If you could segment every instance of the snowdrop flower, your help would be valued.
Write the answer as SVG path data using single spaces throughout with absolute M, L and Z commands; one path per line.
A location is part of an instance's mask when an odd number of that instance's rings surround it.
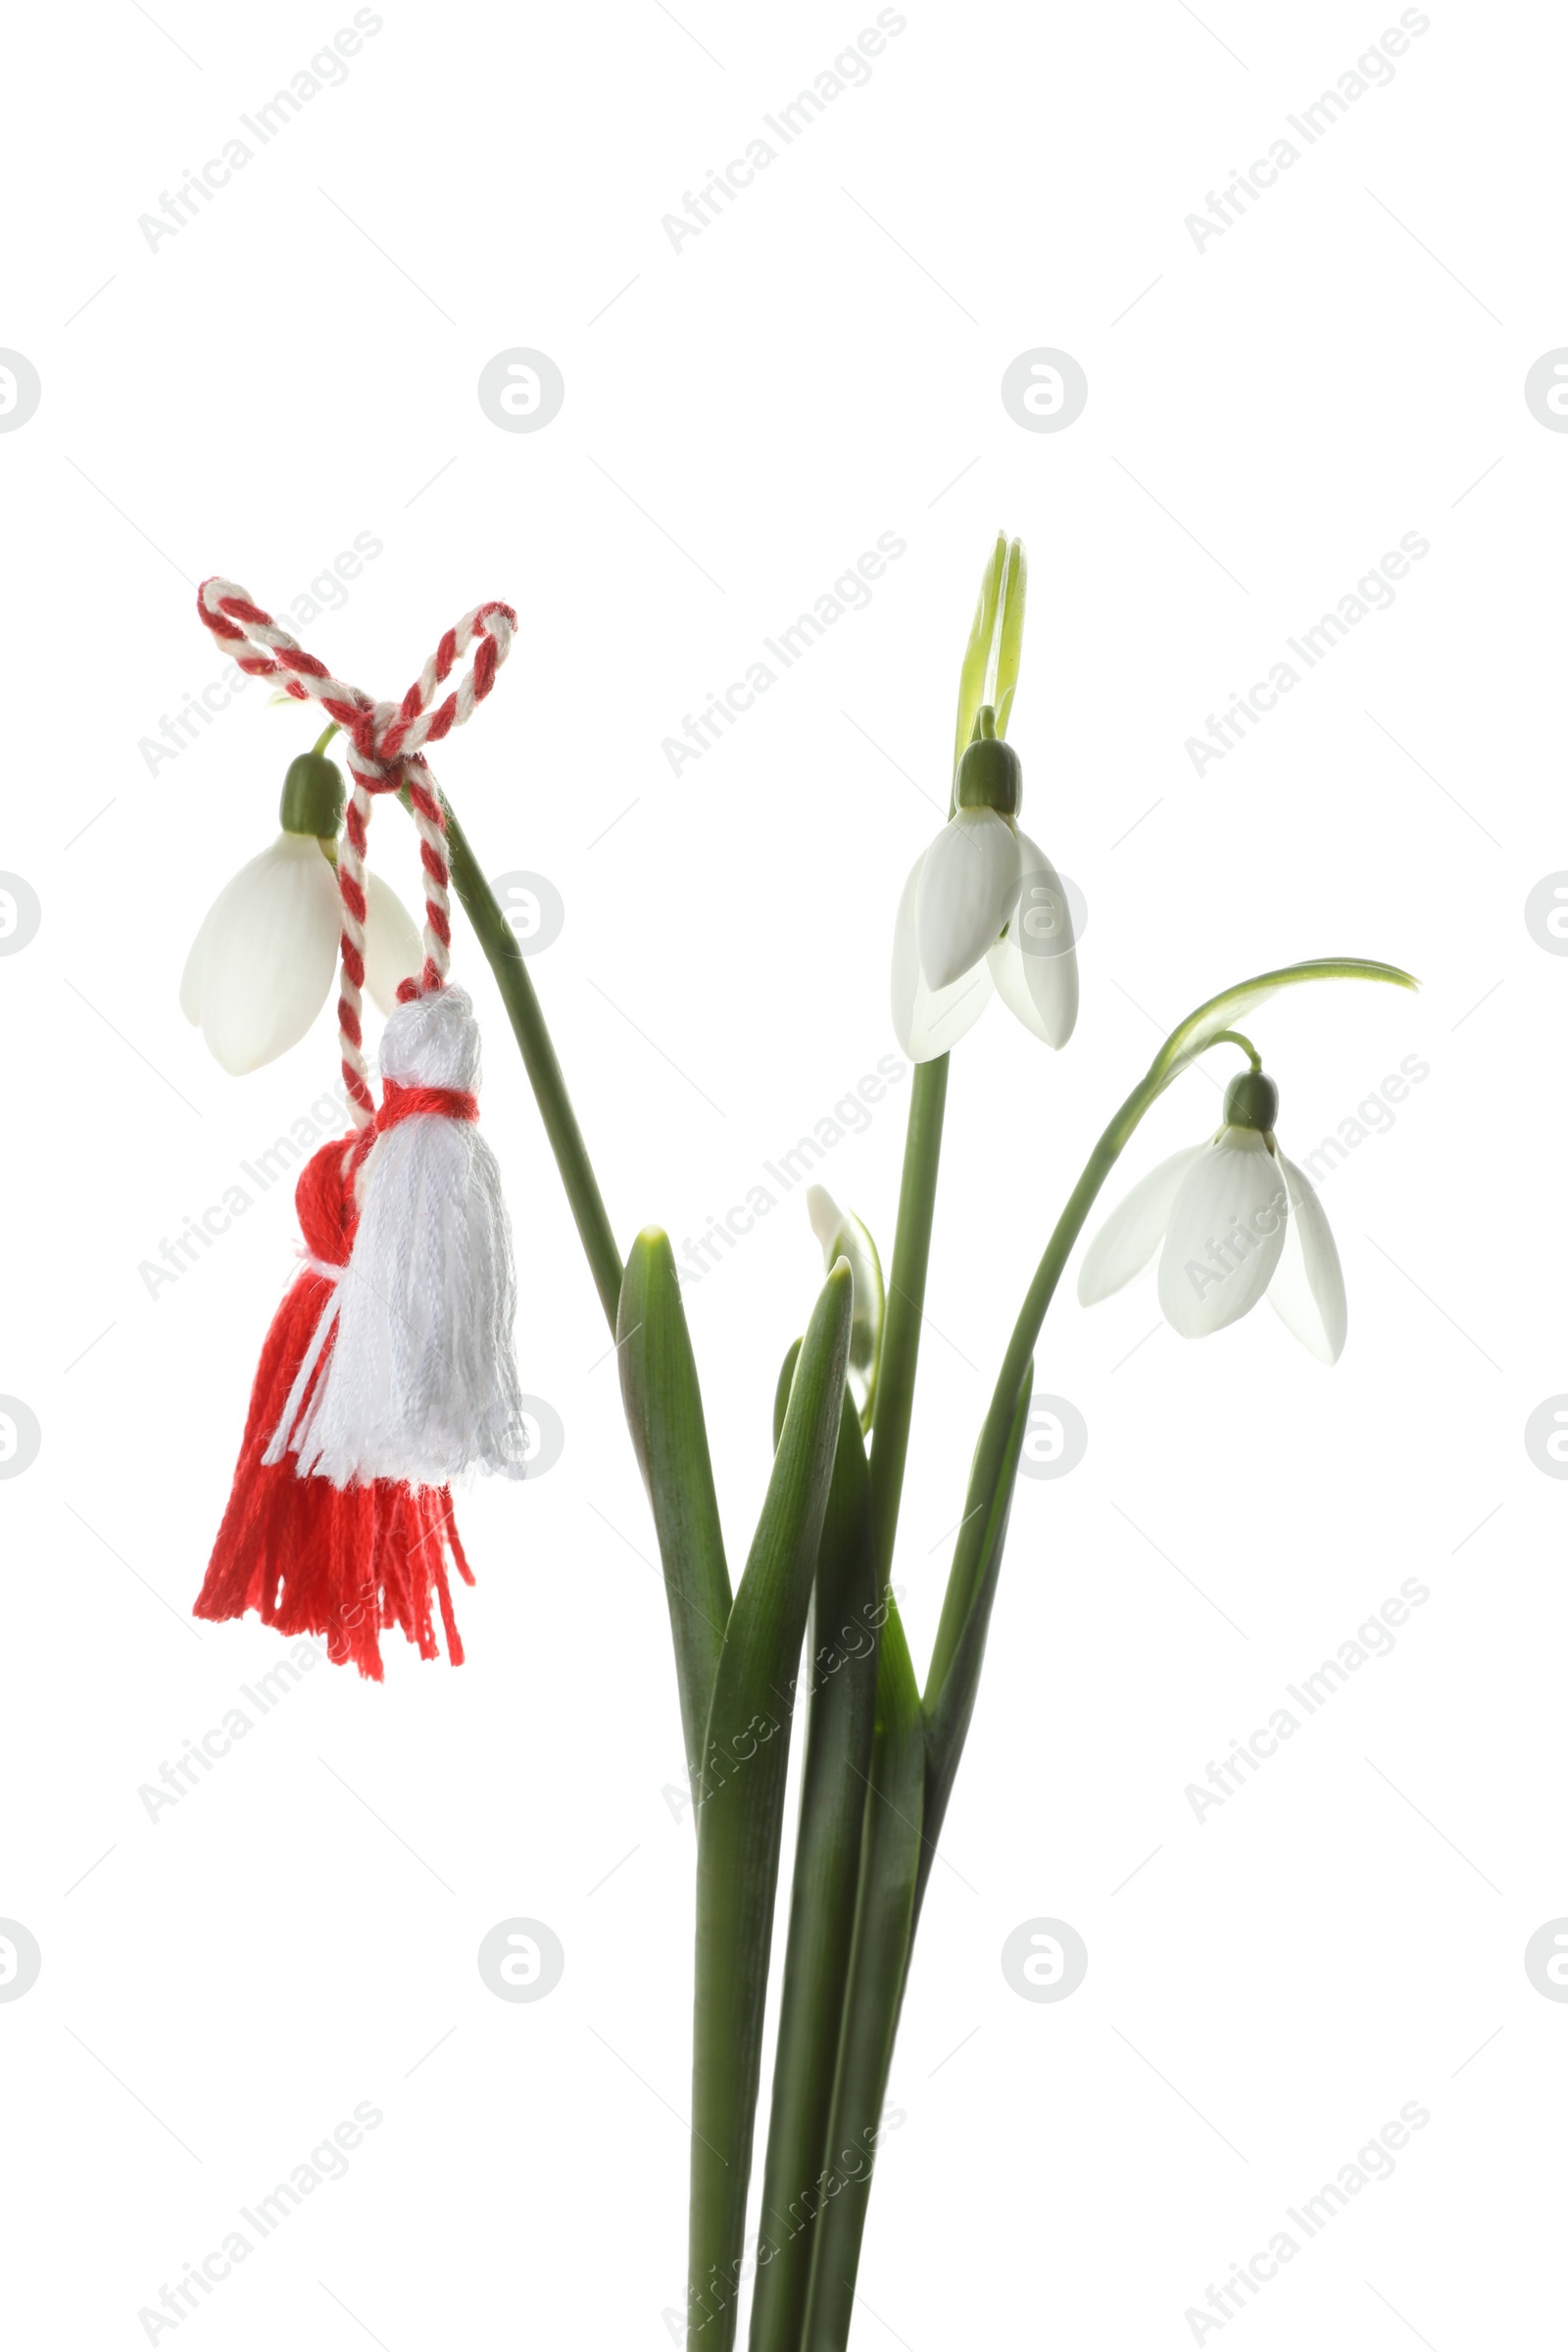
M 329 996 L 336 965 L 342 911 L 331 854 L 341 812 L 344 786 L 337 765 L 317 751 L 295 760 L 286 773 L 280 811 L 281 831 L 272 846 L 248 862 L 220 892 L 197 933 L 180 985 L 180 1006 L 225 1070 L 239 1076 L 271 1062 L 304 1037 Z M 421 950 L 414 924 L 395 893 L 373 873 L 367 877 L 366 989 L 382 1012 L 391 1011 L 400 980 L 421 968 Z
M 893 1024 L 904 1051 L 917 1063 L 942 1055 L 972 1026 L 995 990 L 1025 1026 L 1054 1049 L 1067 1043 L 1079 1008 L 1076 954 L 1065 895 L 1052 860 L 1016 825 L 1021 797 L 1021 767 L 1016 753 L 995 733 L 995 715 L 989 705 L 980 711 L 979 731 L 962 755 L 956 773 L 954 813 L 909 873 L 896 917 L 892 984 Z
M 1104 1223 L 1085 1256 L 1078 1278 L 1079 1300 L 1089 1305 L 1119 1290 L 1146 1266 L 1161 1244 L 1157 1296 L 1166 1320 L 1182 1337 L 1204 1337 L 1240 1319 L 1266 1294 L 1285 1323 L 1318 1359 L 1332 1365 L 1344 1349 L 1348 1309 L 1340 1260 L 1322 1206 L 1306 1175 L 1280 1152 L 1274 1133 L 1278 1089 L 1256 1066 L 1232 1081 L 1224 1099 L 1224 1124 L 1209 1141 L 1175 1154 L 1143 1178 Z

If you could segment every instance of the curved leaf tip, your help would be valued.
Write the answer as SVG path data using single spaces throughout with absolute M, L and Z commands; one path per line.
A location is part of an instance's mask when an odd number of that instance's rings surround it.
M 1348 957 L 1312 959 L 1271 971 L 1233 986 L 1205 1003 L 1179 1024 L 1155 1056 L 1150 1074 L 1165 1082 L 1174 1077 L 1228 1029 L 1237 1026 L 1283 988 L 1310 980 L 1337 979 L 1376 981 L 1417 991 L 1420 982 L 1397 966 L 1374 960 Z

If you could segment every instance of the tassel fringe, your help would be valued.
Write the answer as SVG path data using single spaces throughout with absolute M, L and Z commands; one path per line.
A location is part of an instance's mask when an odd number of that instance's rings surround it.
M 231 1493 L 194 1613 L 210 1622 L 237 1618 L 250 1609 L 285 1636 L 309 1635 L 324 1639 L 332 1660 L 353 1662 L 368 1679 L 383 1680 L 380 1631 L 396 1626 L 426 1659 L 440 1655 L 435 1621 L 438 1614 L 450 1663 L 461 1664 L 465 1654 L 452 1608 L 448 1568 L 472 1585 L 445 1485 L 414 1487 L 394 1478 L 335 1485 L 325 1478 L 298 1476 L 292 1459 L 268 1461 L 263 1452 L 339 1285 L 334 1270 L 347 1261 L 353 1219 L 347 1171 L 356 1138 L 351 1136 L 320 1149 L 301 1173 L 296 1198 L 308 1258 L 277 1311 L 262 1350 Z M 330 1338 L 320 1354 L 330 1364 Z M 318 1360 L 310 1387 L 319 1386 Z

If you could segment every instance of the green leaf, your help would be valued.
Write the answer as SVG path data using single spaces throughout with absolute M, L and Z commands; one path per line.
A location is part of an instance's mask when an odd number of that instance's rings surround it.
M 646 1229 L 633 1245 L 621 1285 L 617 1329 L 617 1352 L 625 1413 L 652 1507 L 668 1601 L 687 1760 L 694 1797 L 698 1788 L 709 1711 L 732 1601 L 699 1385 L 670 1245 L 662 1230 Z
M 824 2201 L 812 2230 L 812 2267 L 807 2322 L 801 2340 L 815 2352 L 843 2352 L 855 2308 L 854 2289 L 912 1935 L 921 1851 L 926 1744 L 918 1694 L 901 1622 L 890 1594 L 878 1653 L 875 1742 L 863 1829 L 853 1945 L 822 2187 Z
M 786 1355 L 776 1387 L 773 1413 L 773 1442 L 775 1452 L 781 1438 L 795 1373 L 803 1343 L 801 1340 L 795 1340 Z
M 852 1270 L 842 1259 L 827 1277 L 801 1347 L 764 1505 L 728 1623 L 714 1682 L 699 1786 L 690 2254 L 691 2326 L 715 2352 L 728 2352 L 734 2341 L 736 2282 L 742 2256 L 788 1755 L 797 1673 L 841 1425 L 853 1299 Z
M 975 614 L 961 667 L 954 756 L 955 774 L 962 753 L 972 739 L 979 710 L 987 703 L 995 709 L 997 734 L 1005 735 L 1019 673 L 1027 580 L 1027 564 L 1021 542 L 999 533 L 982 577 Z
M 1027 584 L 1027 563 L 1021 541 L 1015 538 L 1009 547 L 995 646 L 995 668 L 984 699 L 995 708 L 997 736 L 1005 737 L 1019 672 Z
M 914 1067 L 886 1314 L 878 1365 L 875 1433 L 871 1455 L 873 1510 L 877 1533 L 879 1578 L 886 1584 L 891 1575 L 912 1408 L 941 1148 L 950 1056 L 944 1054 Z
M 924 1696 L 928 1756 L 923 1826 L 924 1836 L 916 1907 L 923 1894 L 978 1692 L 991 1613 L 1000 1575 L 1016 1474 L 1032 1399 L 1034 1367 L 1032 1359 L 1025 1371 L 1006 1443 L 983 1493 L 976 1496 L 972 1487 L 965 1507 L 979 1517 L 980 1531 L 970 1584 L 965 1594 L 951 1582 Z M 983 1456 L 977 1451 L 976 1468 L 980 1470 Z
M 976 610 L 961 666 L 954 755 L 954 772 L 971 737 L 977 713 L 985 697 L 1007 554 L 1005 535 L 999 533 L 981 580 Z
M 853 1212 L 843 1211 L 821 1186 L 811 1186 L 807 1194 L 807 1205 L 813 1231 L 823 1246 L 825 1266 L 830 1267 L 841 1254 L 849 1259 L 855 1284 L 855 1306 L 850 1345 L 850 1385 L 857 1401 L 862 1431 L 869 1431 L 873 1422 L 876 1382 L 885 1309 L 885 1292 L 879 1256 L 870 1231 Z
M 760 2228 L 773 2258 L 759 2255 L 751 2335 L 752 2352 L 797 2352 L 805 2313 L 813 2234 L 809 2226 L 827 2147 L 830 2108 L 852 1952 L 860 1846 L 874 1735 L 878 1607 L 869 1479 L 858 1415 L 847 1390 L 817 1563 L 808 1653 L 810 1693 L 797 1842 Z
M 1239 984 L 1212 999 L 1187 1017 L 1171 1034 L 1152 1064 L 1151 1076 L 1168 1082 L 1228 1029 L 1245 1021 L 1282 988 L 1310 980 L 1339 979 L 1377 981 L 1414 990 L 1420 985 L 1411 975 L 1390 964 L 1355 958 L 1320 958 L 1274 970 Z

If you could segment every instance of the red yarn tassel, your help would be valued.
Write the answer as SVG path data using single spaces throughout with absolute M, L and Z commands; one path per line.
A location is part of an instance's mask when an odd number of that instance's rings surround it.
M 457 1533 L 450 1491 L 385 1480 L 337 1488 L 326 1477 L 300 1477 L 294 1455 L 269 1466 L 262 1460 L 335 1283 L 317 1266 L 343 1266 L 348 1258 L 355 1215 L 348 1165 L 354 1135 L 320 1148 L 300 1174 L 295 1200 L 309 1263 L 286 1294 L 263 1346 L 231 1493 L 194 1614 L 211 1622 L 238 1618 L 251 1608 L 282 1634 L 323 1637 L 334 1662 L 353 1661 L 368 1679 L 384 1679 L 378 1634 L 395 1624 L 427 1659 L 439 1655 L 432 1606 L 438 1606 L 451 1664 L 465 1659 L 448 1588 L 448 1554 L 466 1584 L 474 1582 Z M 330 1345 L 314 1373 L 312 1388 L 321 1377 Z

